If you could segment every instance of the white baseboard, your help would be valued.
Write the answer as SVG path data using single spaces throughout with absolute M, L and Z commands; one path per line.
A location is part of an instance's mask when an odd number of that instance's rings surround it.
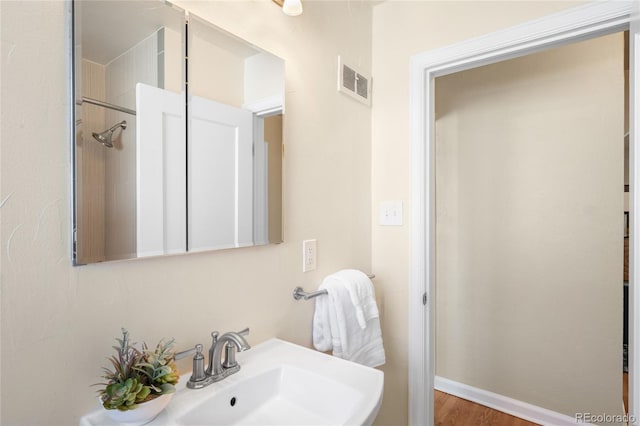
M 451 380 L 436 375 L 434 385 L 435 389 L 491 408 L 535 423 L 543 425 L 566 426 L 579 424 L 584 425 L 589 423 L 578 423 L 575 418 L 521 401 Z

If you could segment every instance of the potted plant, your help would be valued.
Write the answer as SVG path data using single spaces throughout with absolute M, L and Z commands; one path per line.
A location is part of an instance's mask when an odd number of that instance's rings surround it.
M 110 417 L 120 423 L 142 425 L 154 419 L 166 406 L 173 395 L 179 376 L 175 363 L 172 349 L 174 340 L 165 341 L 163 338 L 152 351 L 144 342 L 141 350 L 136 349 L 130 341 L 128 331 L 122 328 L 122 338 L 117 338 L 118 346 L 113 346 L 117 353 L 109 358 L 113 369 L 105 368 L 103 377 L 108 382 L 97 384 L 105 386 L 98 391 L 100 401 Z

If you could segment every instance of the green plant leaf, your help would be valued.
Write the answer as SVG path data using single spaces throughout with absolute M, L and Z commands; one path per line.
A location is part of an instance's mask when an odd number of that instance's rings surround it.
M 161 390 L 161 393 L 164 394 L 174 393 L 176 391 L 175 387 L 172 384 L 166 383 L 160 386 Z

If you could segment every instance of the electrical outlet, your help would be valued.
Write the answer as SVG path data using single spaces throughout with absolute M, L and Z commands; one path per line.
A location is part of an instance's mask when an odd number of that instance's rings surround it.
M 310 240 L 303 240 L 303 272 L 311 271 L 316 269 L 317 263 L 317 240 L 314 239 Z

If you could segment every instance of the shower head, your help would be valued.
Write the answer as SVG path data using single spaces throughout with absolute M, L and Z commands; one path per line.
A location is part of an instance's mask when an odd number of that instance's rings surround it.
M 93 132 L 92 135 L 95 139 L 106 147 L 111 148 L 113 147 L 112 138 L 113 133 L 117 128 L 126 129 L 127 127 L 127 121 L 123 120 L 110 128 L 100 133 Z

